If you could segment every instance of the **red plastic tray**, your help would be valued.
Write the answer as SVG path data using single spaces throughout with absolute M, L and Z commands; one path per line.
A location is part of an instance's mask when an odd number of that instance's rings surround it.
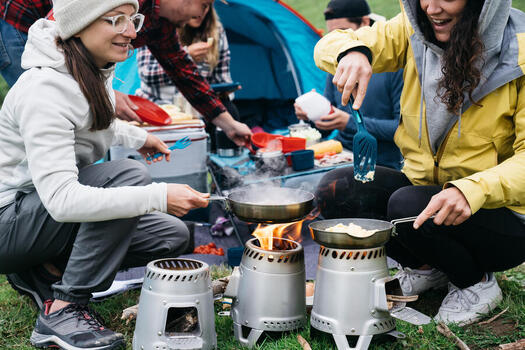
M 131 100 L 138 108 L 135 112 L 143 121 L 156 126 L 161 126 L 170 125 L 172 121 L 168 113 L 154 103 L 146 99 L 133 95 L 128 95 Z

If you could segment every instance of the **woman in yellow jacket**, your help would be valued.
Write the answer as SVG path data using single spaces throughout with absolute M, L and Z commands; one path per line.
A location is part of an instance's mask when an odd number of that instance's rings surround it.
M 401 96 L 401 120 L 394 139 L 405 159 L 402 172 L 377 167 L 374 181 L 363 184 L 353 180 L 353 169 L 336 170 L 327 174 L 320 183 L 318 193 L 323 217 L 371 217 L 391 219 L 418 215 L 415 223 L 399 225 L 399 235 L 386 244 L 388 253 L 404 267 L 398 275 L 404 294 L 417 294 L 449 283 L 449 290 L 435 319 L 463 325 L 474 322 L 497 305 L 501 299 L 501 292 L 492 274 L 522 264 L 525 256 L 525 14 L 511 7 L 511 0 L 401 0 L 402 13 L 386 23 L 377 22 L 372 28 L 331 32 L 321 40 L 315 48 L 315 61 L 320 68 L 335 75 L 333 81 L 343 95 L 343 104 L 347 104 L 351 93 L 355 95 L 354 108 L 358 109 L 365 95 L 368 82 L 372 73 L 404 69 L 404 89 Z

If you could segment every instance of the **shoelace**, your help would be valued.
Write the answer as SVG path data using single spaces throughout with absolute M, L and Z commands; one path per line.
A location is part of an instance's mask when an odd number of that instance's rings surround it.
M 469 288 L 460 289 L 451 283 L 449 283 L 449 291 L 447 295 L 443 301 L 443 305 L 451 303 L 459 303 L 463 309 L 470 309 L 471 305 L 479 303 L 480 298 L 478 294 Z
M 406 292 L 411 292 L 413 289 L 412 281 L 416 279 L 416 273 L 411 269 L 407 267 L 403 268 L 402 272 L 398 275 L 398 279 L 402 290 Z
M 84 305 L 76 304 L 69 304 L 64 311 L 66 313 L 72 313 L 77 318 L 77 322 L 83 322 L 88 325 L 88 328 L 95 330 L 104 330 L 105 327 L 99 322 L 100 316 L 95 311 L 91 310 L 88 306 Z

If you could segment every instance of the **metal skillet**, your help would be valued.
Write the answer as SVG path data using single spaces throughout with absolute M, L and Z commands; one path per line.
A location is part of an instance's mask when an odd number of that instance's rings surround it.
M 313 208 L 314 195 L 309 192 L 297 189 L 287 188 L 278 188 L 278 198 L 275 198 L 263 188 L 258 192 L 251 188 L 235 190 L 225 197 L 217 196 L 211 196 L 208 200 L 224 200 L 226 203 L 226 209 L 230 211 L 241 220 L 248 222 L 261 223 L 286 223 L 300 220 L 307 216 Z
M 325 247 L 343 249 L 357 249 L 377 247 L 384 245 L 390 239 L 391 235 L 395 235 L 395 228 L 397 224 L 415 221 L 416 216 L 393 220 L 389 222 L 381 220 L 356 218 L 335 219 L 323 220 L 310 223 L 309 227 L 312 233 L 314 241 Z M 325 230 L 340 223 L 347 225 L 352 223 L 361 227 L 367 230 L 378 230 L 368 237 L 358 237 L 342 232 L 332 232 Z

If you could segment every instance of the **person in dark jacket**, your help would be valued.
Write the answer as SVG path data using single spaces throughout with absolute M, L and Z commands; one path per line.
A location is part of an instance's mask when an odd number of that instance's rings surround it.
M 378 141 L 377 165 L 399 170 L 402 165 L 402 157 L 400 151 L 393 141 L 393 137 L 398 125 L 400 112 L 399 100 L 403 86 L 403 72 L 399 71 L 374 74 L 371 79 L 368 87 L 367 96 L 360 110 L 364 118 L 364 122 L 367 129 Z M 332 0 L 328 4 L 324 13 L 328 31 L 350 29 L 356 30 L 361 27 L 373 25 L 374 19 L 378 20 L 379 16 L 371 13 L 370 8 L 366 0 L 353 1 L 347 0 Z M 352 150 L 354 134 L 358 131 L 356 125 L 351 115 L 350 105 L 343 106 L 341 102 L 341 95 L 332 82 L 333 76 L 328 73 L 324 93 L 334 108 L 334 112 L 322 118 L 314 124 L 319 130 L 339 130 L 336 139 L 342 142 L 344 148 Z M 296 114 L 299 119 L 307 120 L 306 115 L 299 106 L 295 105 Z

